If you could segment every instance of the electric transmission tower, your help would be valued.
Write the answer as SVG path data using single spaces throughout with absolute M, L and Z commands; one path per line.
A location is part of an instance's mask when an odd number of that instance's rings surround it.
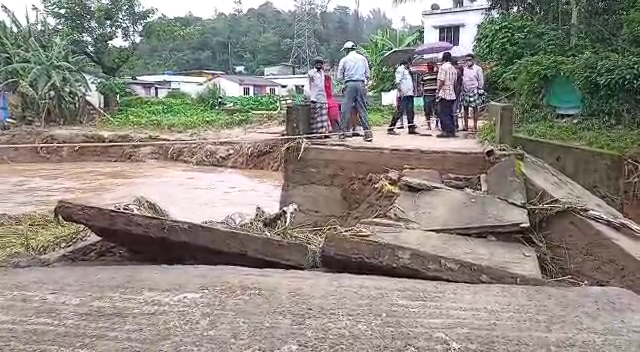
M 316 31 L 320 28 L 320 18 L 319 16 L 322 11 L 325 11 L 330 1 L 326 0 L 295 0 L 295 7 L 294 39 L 289 63 L 299 68 L 304 69 L 310 68 L 313 59 L 317 54 L 317 50 L 318 42 L 315 36 Z

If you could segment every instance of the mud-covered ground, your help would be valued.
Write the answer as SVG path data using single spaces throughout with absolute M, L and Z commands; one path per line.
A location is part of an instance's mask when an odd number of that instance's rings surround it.
M 182 133 L 167 134 L 114 132 L 110 131 L 95 131 L 83 129 L 58 129 L 46 130 L 26 128 L 0 132 L 0 163 L 67 162 L 105 161 L 136 162 L 151 160 L 179 161 L 195 165 L 228 167 L 246 169 L 270 170 L 279 171 L 282 166 L 282 149 L 283 141 L 279 139 L 281 128 L 250 131 L 239 131 L 235 130 L 203 133 L 194 135 Z M 66 144 L 66 146 L 48 146 L 48 144 Z

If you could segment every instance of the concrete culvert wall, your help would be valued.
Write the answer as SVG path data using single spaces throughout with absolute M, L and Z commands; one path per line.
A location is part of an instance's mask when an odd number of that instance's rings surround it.
M 287 151 L 285 158 L 283 191 L 281 197 L 281 206 L 296 202 L 302 211 L 295 220 L 299 223 L 309 223 L 324 224 L 333 219 L 344 219 L 353 203 L 346 200 L 344 193 L 348 191 L 354 179 L 372 174 L 384 175 L 390 170 L 403 170 L 408 164 L 412 168 L 432 169 L 442 174 L 451 174 L 477 176 L 485 172 L 490 165 L 483 152 L 451 152 L 401 149 L 367 148 L 315 145 L 302 148 L 292 148 Z M 354 192 L 361 192 L 355 188 Z

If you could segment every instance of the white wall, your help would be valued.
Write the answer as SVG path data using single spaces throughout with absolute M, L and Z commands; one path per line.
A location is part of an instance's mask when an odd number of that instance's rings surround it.
M 459 46 L 463 51 L 472 52 L 478 25 L 481 23 L 484 17 L 486 6 L 486 1 L 479 0 L 471 5 L 467 6 L 468 0 L 463 8 L 452 9 L 450 4 L 446 8 L 441 5 L 441 11 L 431 11 L 427 10 L 423 15 L 424 29 L 424 43 L 427 43 L 439 41 L 439 27 L 460 26 L 460 41 Z M 443 0 L 438 2 L 446 4 L 447 0 Z
M 241 86 L 237 83 L 224 79 L 222 77 L 218 77 L 213 80 L 213 83 L 218 84 L 223 91 L 226 96 L 233 96 L 231 97 L 239 96 L 243 95 L 243 90 Z
M 102 95 L 98 92 L 97 85 L 98 81 L 96 77 L 91 76 L 87 75 L 84 75 L 87 80 L 90 89 L 86 93 L 86 99 L 95 106 L 102 109 L 104 106 L 104 99 Z
M 305 75 L 284 75 L 282 76 L 265 76 L 264 78 L 275 82 L 285 87 L 283 88 L 281 87 L 278 89 L 280 94 L 284 95 L 289 94 L 289 90 L 295 92 L 295 86 L 299 85 L 304 87 L 304 92 L 306 95 L 309 91 L 309 78 Z

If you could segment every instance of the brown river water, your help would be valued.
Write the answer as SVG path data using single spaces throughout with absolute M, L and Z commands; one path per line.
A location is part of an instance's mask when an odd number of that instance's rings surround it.
M 249 171 L 207 167 L 196 167 L 179 163 L 161 162 L 129 163 L 97 162 L 77 163 L 21 164 L 0 165 L 0 213 L 18 214 L 26 212 L 52 210 L 58 200 L 72 200 L 84 202 L 88 204 L 107 205 L 129 201 L 136 196 L 144 196 L 152 200 L 168 211 L 175 218 L 189 221 L 218 220 L 233 212 L 254 213 L 257 204 L 267 211 L 273 212 L 278 210 L 282 181 L 281 173 L 255 170 Z

